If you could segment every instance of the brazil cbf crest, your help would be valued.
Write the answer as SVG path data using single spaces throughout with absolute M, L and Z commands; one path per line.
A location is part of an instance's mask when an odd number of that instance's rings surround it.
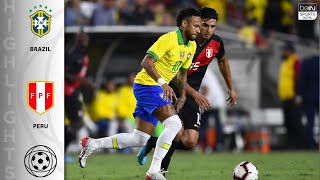
M 52 17 L 49 13 L 53 12 L 52 11 L 50 8 L 49 10 L 47 6 L 39 5 L 40 6 L 35 6 L 31 9 L 29 11 L 30 13 L 34 13 L 29 16 L 30 17 L 31 29 L 32 33 L 40 37 L 42 37 L 46 35 L 50 32 L 51 24 L 51 17 Z

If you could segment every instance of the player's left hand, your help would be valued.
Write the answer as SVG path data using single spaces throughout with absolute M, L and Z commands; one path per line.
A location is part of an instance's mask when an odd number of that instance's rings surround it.
M 174 104 L 175 110 L 176 108 L 177 113 L 179 113 L 183 106 L 186 100 L 186 97 L 179 97 Z
M 237 95 L 234 89 L 230 90 L 228 90 L 229 97 L 225 100 L 227 101 L 229 106 L 231 106 L 236 105 L 237 97 Z

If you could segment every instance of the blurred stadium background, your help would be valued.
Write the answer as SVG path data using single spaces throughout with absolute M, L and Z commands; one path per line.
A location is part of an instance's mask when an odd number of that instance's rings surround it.
M 81 30 L 88 36 L 89 40 L 82 58 L 88 54 L 89 63 L 86 75 L 82 78 L 87 81 L 81 81 L 77 97 L 83 105 L 83 115 L 84 125 L 80 125 L 76 128 L 77 134 L 72 140 L 76 139 L 87 134 L 96 137 L 131 131 L 134 125 L 131 115 L 134 102 L 133 96 L 130 92 L 130 75 L 137 72 L 141 69 L 140 64 L 147 50 L 157 39 L 161 35 L 169 31 L 175 30 L 175 16 L 180 9 L 187 6 L 196 7 L 205 6 L 215 8 L 219 14 L 219 19 L 216 32 L 223 40 L 231 68 L 231 72 L 238 96 L 238 102 L 236 106 L 231 108 L 222 103 L 211 107 L 218 110 L 222 124 L 222 137 L 217 131 L 215 124 L 214 115 L 209 117 L 207 125 L 203 131 L 198 147 L 194 151 L 210 154 L 215 151 L 230 152 L 250 152 L 267 153 L 280 150 L 298 150 L 305 149 L 317 151 L 319 142 L 319 119 L 318 112 L 312 126 L 313 132 L 312 137 L 316 144 L 308 146 L 307 132 L 309 132 L 308 121 L 304 112 L 304 105 L 300 100 L 298 94 L 294 94 L 293 105 L 302 115 L 299 121 L 291 131 L 301 131 L 301 140 L 295 138 L 296 144 L 292 145 L 287 138 L 288 130 L 285 124 L 282 108 L 282 102 L 279 96 L 278 89 L 280 68 L 283 61 L 283 50 L 292 48 L 302 64 L 315 55 L 319 62 L 319 19 L 312 21 L 297 21 L 297 5 L 304 2 L 317 3 L 319 9 L 319 1 L 279 0 L 165 0 L 67 0 L 65 14 L 65 29 L 66 67 L 75 65 L 70 62 L 68 54 L 79 53 L 73 49 L 79 42 L 79 34 Z M 212 91 L 219 88 L 223 89 L 223 95 L 227 96 L 226 86 L 214 60 L 208 70 L 214 73 L 218 79 L 217 87 L 213 86 Z M 76 153 L 80 151 L 76 140 L 66 148 L 68 153 Z M 319 90 L 319 67 L 314 82 Z M 317 93 L 317 103 L 314 107 L 319 113 L 319 93 Z M 135 152 L 135 149 L 126 149 L 123 153 Z M 70 124 L 66 117 L 66 128 Z M 303 84 L 296 81 L 297 86 Z

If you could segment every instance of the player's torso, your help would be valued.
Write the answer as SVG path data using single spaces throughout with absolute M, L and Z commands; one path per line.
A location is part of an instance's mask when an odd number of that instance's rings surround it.
M 186 61 L 190 59 L 192 54 L 194 53 L 194 48 L 190 46 L 188 47 L 184 45 L 179 45 L 177 44 L 173 50 L 167 52 L 160 60 L 155 62 L 155 66 L 158 71 L 160 75 L 167 76 L 175 76 L 180 69 L 183 64 L 187 62 Z
M 178 41 L 178 36 L 176 32 L 172 32 L 167 36 L 171 37 L 164 42 L 162 41 L 161 47 L 166 46 L 171 48 L 161 56 L 154 64 L 156 69 L 159 74 L 166 82 L 170 82 L 172 79 L 178 72 L 183 65 L 188 61 L 190 62 L 195 53 L 196 47 L 196 43 L 193 41 L 189 41 L 187 45 L 184 45 L 182 41 L 182 43 Z M 153 80 L 147 73 L 143 68 L 137 75 L 135 81 L 135 83 L 137 83 L 145 85 L 158 85 L 158 83 Z M 150 54 L 154 55 L 153 56 L 157 55 L 157 52 L 155 52 L 149 53 L 149 51 L 147 52 Z M 154 53 L 155 55 L 152 54 Z

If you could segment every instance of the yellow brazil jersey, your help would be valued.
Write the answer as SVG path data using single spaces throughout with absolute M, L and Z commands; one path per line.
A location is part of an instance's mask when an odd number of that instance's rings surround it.
M 157 61 L 155 63 L 155 67 L 160 76 L 168 83 L 171 81 L 181 68 L 187 71 L 192 62 L 192 60 L 196 50 L 196 45 L 195 41 L 189 41 L 185 46 L 183 39 L 180 29 L 175 30 L 177 31 L 170 32 L 163 35 L 150 47 L 147 53 L 152 55 Z M 150 77 L 147 73 L 145 69 L 143 69 L 137 74 L 134 82 L 139 84 L 146 85 L 158 85 L 158 83 Z

